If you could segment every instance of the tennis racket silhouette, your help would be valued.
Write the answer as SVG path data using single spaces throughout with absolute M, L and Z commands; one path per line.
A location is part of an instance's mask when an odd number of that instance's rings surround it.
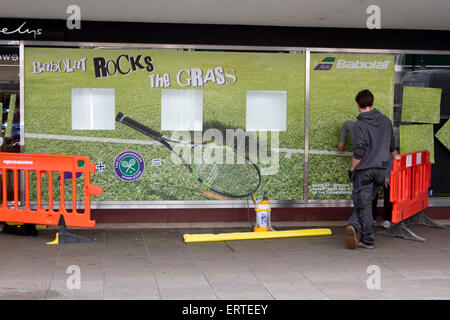
M 258 166 L 246 155 L 227 145 L 217 145 L 213 143 L 205 142 L 198 144 L 191 142 L 178 140 L 164 135 L 130 118 L 119 112 L 116 117 L 116 121 L 125 125 L 157 141 L 167 148 L 180 159 L 185 167 L 198 182 L 209 189 L 221 195 L 231 198 L 246 198 L 252 196 L 259 188 L 261 184 L 261 175 Z M 193 161 L 191 157 L 184 157 L 176 150 L 176 146 L 190 147 L 191 155 L 197 152 L 207 152 L 218 156 L 226 155 L 227 160 L 232 159 L 232 162 L 226 161 L 221 163 L 204 161 L 199 162 Z

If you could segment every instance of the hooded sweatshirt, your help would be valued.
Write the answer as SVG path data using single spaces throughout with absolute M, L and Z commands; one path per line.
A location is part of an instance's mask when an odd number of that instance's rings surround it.
M 360 170 L 372 168 L 388 168 L 391 158 L 390 153 L 395 150 L 395 142 L 391 120 L 374 108 L 372 110 L 368 112 L 360 113 L 357 118 L 359 120 L 354 123 L 352 132 L 353 150 L 353 158 L 362 160 L 354 170 Z

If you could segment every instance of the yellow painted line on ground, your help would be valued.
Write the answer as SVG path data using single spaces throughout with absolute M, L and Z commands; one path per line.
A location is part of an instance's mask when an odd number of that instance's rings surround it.
M 184 234 L 183 236 L 185 243 L 198 242 L 226 241 L 237 240 L 265 239 L 282 238 L 297 237 L 320 236 L 325 236 L 332 235 L 331 229 L 303 229 L 301 230 L 273 231 L 267 232 L 249 232 L 231 233 L 209 234 Z

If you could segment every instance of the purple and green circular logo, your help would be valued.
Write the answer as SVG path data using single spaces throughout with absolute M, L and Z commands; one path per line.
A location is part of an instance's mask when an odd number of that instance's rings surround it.
M 118 177 L 123 180 L 128 181 L 132 181 L 136 180 L 143 174 L 145 166 L 143 158 L 137 153 L 133 151 L 125 151 L 116 157 L 114 165 L 115 171 Z

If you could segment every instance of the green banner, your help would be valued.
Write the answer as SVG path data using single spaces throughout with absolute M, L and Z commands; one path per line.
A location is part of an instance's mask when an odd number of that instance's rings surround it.
M 351 136 L 348 132 L 345 142 L 343 152 L 339 152 L 338 143 L 340 138 L 342 125 L 347 121 L 356 121 L 358 112 L 355 101 L 356 94 L 361 90 L 368 89 L 375 95 L 374 107 L 391 119 L 393 115 L 394 73 L 395 57 L 391 55 L 370 55 L 334 54 L 311 54 L 310 100 L 309 179 L 309 199 L 350 199 L 352 186 L 347 177 L 347 172 L 351 165 L 352 145 Z
M 25 153 L 88 155 L 98 166 L 91 182 L 104 188 L 103 194 L 95 198 L 96 201 L 210 200 L 227 198 L 219 197 L 197 181 L 181 163 L 175 161 L 170 151 L 155 141 L 115 121 L 115 115 L 120 112 L 165 135 L 203 136 L 212 130 L 222 133 L 225 139 L 227 130 L 256 135 L 258 144 L 257 162 L 262 174 L 262 183 L 256 195 L 260 199 L 265 190 L 273 200 L 299 200 L 303 198 L 304 172 L 304 123 L 305 56 L 301 54 L 271 53 L 193 52 L 174 50 L 117 50 L 50 48 L 25 48 Z M 262 143 L 267 141 L 266 150 L 261 150 Z

